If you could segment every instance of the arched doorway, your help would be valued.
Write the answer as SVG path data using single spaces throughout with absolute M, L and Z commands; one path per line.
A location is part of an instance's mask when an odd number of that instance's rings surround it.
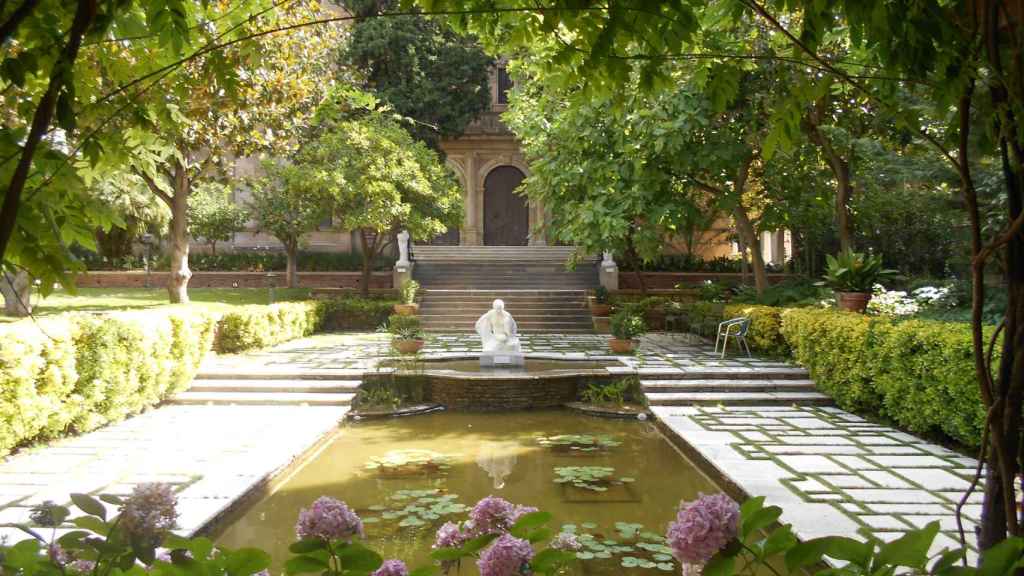
M 494 168 L 486 177 L 484 184 L 484 245 L 501 245 L 524 246 L 528 244 L 529 224 L 529 209 L 526 198 L 513 192 L 524 179 L 524 175 L 517 167 L 505 165 Z

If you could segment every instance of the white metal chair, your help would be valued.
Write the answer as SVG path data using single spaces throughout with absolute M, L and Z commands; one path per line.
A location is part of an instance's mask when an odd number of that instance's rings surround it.
M 721 357 L 724 358 L 727 347 L 728 341 L 730 337 L 737 341 L 737 346 L 743 345 L 741 349 L 746 351 L 748 357 L 752 356 L 746 340 L 746 336 L 749 331 L 751 321 L 749 317 L 738 317 L 720 323 L 718 327 L 718 331 L 716 339 L 715 352 L 718 353 L 719 343 L 722 347 L 721 352 Z

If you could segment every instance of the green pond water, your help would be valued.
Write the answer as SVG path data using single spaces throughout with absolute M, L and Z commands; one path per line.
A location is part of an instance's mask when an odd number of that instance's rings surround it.
M 462 521 L 469 507 L 485 496 L 496 495 L 518 504 L 535 506 L 555 516 L 549 526 L 556 532 L 569 523 L 587 544 L 583 556 L 569 571 L 575 574 L 678 574 L 659 539 L 674 516 L 679 500 L 719 491 L 648 422 L 601 419 L 563 411 L 480 413 L 447 413 L 345 424 L 329 444 L 274 492 L 245 511 L 219 535 L 218 542 L 227 547 L 260 546 L 272 554 L 278 568 L 287 557 L 299 510 L 324 494 L 347 502 L 365 521 L 367 544 L 385 556 L 403 559 L 413 568 L 427 563 L 436 528 L 448 520 Z M 460 574 L 476 574 L 473 563 L 462 566 Z

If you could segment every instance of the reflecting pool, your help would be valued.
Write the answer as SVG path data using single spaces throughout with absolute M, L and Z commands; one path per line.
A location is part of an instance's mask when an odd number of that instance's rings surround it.
M 298 512 L 323 494 L 345 501 L 364 519 L 368 544 L 386 557 L 403 558 L 412 568 L 429 562 L 430 547 L 437 527 L 449 520 L 462 521 L 469 507 L 485 496 L 497 495 L 517 504 L 535 506 L 554 515 L 550 528 L 576 531 L 587 545 L 572 572 L 580 574 L 671 573 L 677 570 L 658 538 L 672 519 L 679 501 L 719 490 L 687 460 L 648 422 L 601 419 L 563 411 L 496 413 L 442 413 L 406 418 L 345 424 L 327 446 L 270 495 L 253 505 L 222 531 L 217 540 L 226 547 L 260 546 L 272 554 L 278 567 L 287 557 Z M 475 565 L 462 568 L 462 574 L 476 574 Z

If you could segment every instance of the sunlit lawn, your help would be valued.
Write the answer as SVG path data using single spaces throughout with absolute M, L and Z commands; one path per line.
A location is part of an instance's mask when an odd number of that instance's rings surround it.
M 223 311 L 235 306 L 254 304 L 266 304 L 270 302 L 270 294 L 268 288 L 200 288 L 188 290 L 192 303 L 185 305 L 169 305 L 167 291 L 163 288 L 80 288 L 75 295 L 59 289 L 44 299 L 37 294 L 32 295 L 33 313 L 37 316 L 47 316 L 71 311 L 86 312 L 99 312 L 117 310 L 138 310 L 162 307 L 190 308 L 214 311 Z M 309 290 L 304 288 L 291 289 L 274 288 L 274 301 L 301 299 L 309 295 Z M 0 316 L 0 322 L 8 322 L 16 319 Z

